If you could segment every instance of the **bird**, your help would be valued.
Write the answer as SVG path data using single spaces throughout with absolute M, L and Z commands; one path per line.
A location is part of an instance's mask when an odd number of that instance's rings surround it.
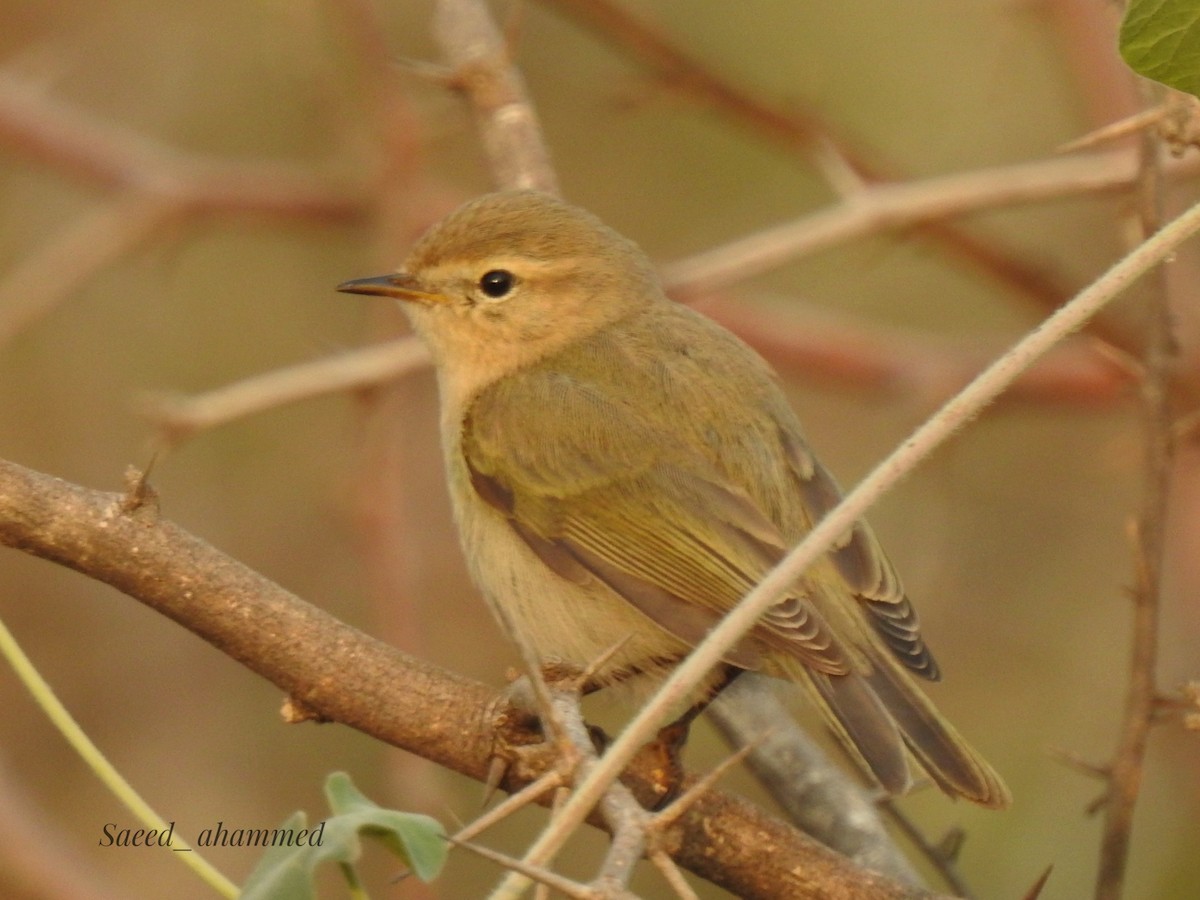
M 416 242 L 398 272 L 344 282 L 338 290 L 397 299 L 432 356 L 438 377 L 441 440 L 456 525 L 471 575 L 496 617 L 541 657 L 584 668 L 614 649 L 592 676 L 598 686 L 659 682 L 841 498 L 838 484 L 814 454 L 769 364 L 731 332 L 666 295 L 652 263 L 639 247 L 581 208 L 535 190 L 508 190 L 483 195 L 452 212 Z M 1006 808 L 1012 799 L 1002 779 L 938 711 L 916 682 L 941 676 L 898 575 L 869 526 L 860 520 L 764 614 L 701 686 L 695 710 L 741 672 L 752 671 L 801 685 L 854 759 L 890 794 L 905 793 L 921 771 L 946 794 L 992 808 Z

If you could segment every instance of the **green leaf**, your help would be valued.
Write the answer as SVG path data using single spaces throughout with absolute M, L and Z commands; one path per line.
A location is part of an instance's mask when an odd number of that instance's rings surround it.
M 400 858 L 425 882 L 437 876 L 446 857 L 448 846 L 442 826 L 432 817 L 382 808 L 361 794 L 346 773 L 334 772 L 326 779 L 325 792 L 335 816 L 327 820 L 326 845 L 331 849 L 339 845 L 357 846 L 359 832 L 379 841 Z M 357 853 L 353 858 L 332 857 L 344 862 L 358 859 Z
M 313 900 L 315 896 L 312 872 L 314 864 L 306 848 L 282 845 L 272 845 L 265 853 L 247 879 L 239 895 L 239 900 L 278 898 L 294 898 L 298 900 Z M 289 829 L 295 832 L 307 828 L 307 818 L 303 812 L 297 811 L 281 824 L 280 829 Z
M 346 773 L 334 772 L 327 779 L 324 791 L 334 814 L 310 830 L 304 812 L 293 813 L 276 831 L 285 837 L 266 851 L 242 888 L 241 900 L 310 900 L 315 897 L 314 872 L 319 863 L 329 861 L 348 866 L 360 859 L 362 851 L 360 835 L 378 841 L 424 881 L 432 880 L 439 873 L 447 855 L 448 847 L 441 824 L 430 817 L 386 809 L 375 804 L 359 792 Z M 283 842 L 290 835 L 294 840 Z
M 1120 32 L 1120 52 L 1127 64 L 1138 74 L 1200 97 L 1200 4 L 1195 0 L 1129 0 Z

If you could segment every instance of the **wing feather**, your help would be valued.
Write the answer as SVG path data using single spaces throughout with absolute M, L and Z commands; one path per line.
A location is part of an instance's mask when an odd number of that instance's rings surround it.
M 518 535 L 556 573 L 577 580 L 581 569 L 590 572 L 668 631 L 694 644 L 760 580 L 783 553 L 783 536 L 745 493 L 717 482 L 719 472 L 701 474 L 657 459 L 654 449 L 672 446 L 673 440 L 652 434 L 618 404 L 607 403 L 584 383 L 574 383 L 562 373 L 526 373 L 524 389 L 540 397 L 547 420 L 572 423 L 570 431 L 559 426 L 533 449 L 525 442 L 520 453 L 512 449 L 509 417 L 504 416 L 506 385 L 481 396 L 465 421 L 462 449 L 473 488 L 483 501 L 503 512 Z M 773 606 L 730 659 L 746 668 L 756 668 L 766 647 L 793 656 L 816 670 L 832 675 L 848 673 L 852 666 L 828 622 L 801 591 Z M 622 435 L 621 450 L 608 454 L 597 449 L 595 434 Z
M 907 668 L 929 681 L 940 680 L 940 669 L 920 633 L 920 623 L 914 608 L 908 599 L 898 575 L 869 526 L 860 520 L 838 542 L 830 553 L 830 558 L 852 592 L 857 596 L 877 634 Z M 842 495 L 834 479 L 797 437 L 781 429 L 781 439 L 790 462 L 794 480 L 815 521 L 840 503 Z

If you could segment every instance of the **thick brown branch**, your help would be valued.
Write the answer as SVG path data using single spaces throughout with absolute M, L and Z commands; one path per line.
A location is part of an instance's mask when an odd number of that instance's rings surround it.
M 482 781 L 486 775 L 494 741 L 484 714 L 496 696 L 490 688 L 415 659 L 356 630 L 303 601 L 160 516 L 152 496 L 136 501 L 127 496 L 91 490 L 0 460 L 0 543 L 67 566 L 118 589 L 174 620 L 282 689 L 307 709 Z M 907 898 L 927 896 L 860 869 L 811 839 L 735 797 L 713 792 L 700 799 L 681 819 L 682 837 L 675 859 L 685 867 L 743 897 Z M 629 777 L 647 791 L 654 782 L 652 759 L 633 767 Z M 510 779 L 503 787 L 511 791 L 522 785 Z M 526 781 L 542 772 L 525 773 Z

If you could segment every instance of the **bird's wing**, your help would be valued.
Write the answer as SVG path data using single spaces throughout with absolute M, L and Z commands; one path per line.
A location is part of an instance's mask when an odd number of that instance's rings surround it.
M 921 636 L 917 614 L 907 597 L 898 575 L 869 526 L 860 520 L 842 538 L 830 552 L 831 559 L 852 593 L 859 599 L 877 633 L 907 669 L 929 680 L 937 680 L 941 677 L 936 661 Z M 843 497 L 833 478 L 797 435 L 781 427 L 781 439 L 796 486 L 814 522 L 834 508 Z
M 689 643 L 695 643 L 756 584 L 785 550 L 778 530 L 744 492 L 700 466 L 682 466 L 677 455 L 663 450 L 679 437 L 657 433 L 622 403 L 610 401 L 590 384 L 561 371 L 534 370 L 521 373 L 482 393 L 465 417 L 461 450 L 477 495 L 505 515 L 526 544 L 555 571 L 567 578 L 586 570 L 660 625 Z M 814 605 L 799 590 L 773 606 L 729 659 L 752 669 L 765 649 L 781 652 L 818 671 L 837 676 L 853 668 L 844 648 Z M 517 394 L 522 408 L 539 410 L 536 434 L 519 432 L 523 426 L 513 411 Z

